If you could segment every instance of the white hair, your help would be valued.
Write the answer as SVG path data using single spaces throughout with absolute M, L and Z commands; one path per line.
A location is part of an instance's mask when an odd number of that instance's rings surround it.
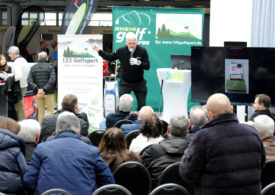
M 16 46 L 11 46 L 10 48 L 9 46 L 8 53 L 19 54 L 20 54 L 19 48 Z
M 132 107 L 133 99 L 131 95 L 129 94 L 125 94 L 121 96 L 119 102 L 119 110 L 125 112 L 130 112 Z
M 190 119 L 192 122 L 193 126 L 198 127 L 199 127 L 207 123 L 207 114 L 202 107 L 203 106 L 193 106 L 190 110 Z
M 48 57 L 46 52 L 44 51 L 40 52 L 38 54 L 38 61 L 45 60 L 47 60 L 47 56 Z
M 33 119 L 26 119 L 19 122 L 20 128 L 20 132 L 19 130 L 18 136 L 22 138 L 23 139 L 25 143 L 35 143 L 36 141 L 36 136 L 40 134 L 41 128 L 39 122 Z
M 136 34 L 135 34 L 132 32 L 128 32 L 126 35 L 126 40 L 131 39 L 136 39 L 137 41 L 137 38 Z
M 142 120 L 147 118 L 153 114 L 154 112 L 154 110 L 149 106 L 144 106 L 140 109 L 139 114 L 139 119 Z
M 273 136 L 274 132 L 274 123 L 273 119 L 266 115 L 260 115 L 254 118 L 254 124 L 255 128 L 259 131 L 258 132 L 262 134 L 263 138 L 269 137 Z
M 190 126 L 190 123 L 188 119 L 183 115 L 178 115 L 171 117 L 171 118 L 169 122 L 170 129 L 170 133 L 174 136 L 178 137 L 182 137 L 186 135 L 187 135 L 188 130 Z
M 58 115 L 58 117 L 56 125 L 56 134 L 58 134 L 62 132 L 68 131 L 72 131 L 76 133 L 78 133 L 80 130 L 80 123 L 79 119 L 75 116 L 76 115 L 70 112 L 66 111 Z

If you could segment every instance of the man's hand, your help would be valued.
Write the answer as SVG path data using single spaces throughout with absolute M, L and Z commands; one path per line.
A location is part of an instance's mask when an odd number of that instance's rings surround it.
M 141 61 L 136 58 L 132 58 L 134 57 L 130 58 L 130 61 L 129 61 L 131 65 L 135 65 L 139 66 L 141 63 Z
M 97 44 L 95 42 L 93 45 L 93 49 L 98 52 L 100 50 Z
M 38 89 L 38 91 L 37 96 L 41 96 L 45 94 L 46 93 L 42 90 L 44 89 Z

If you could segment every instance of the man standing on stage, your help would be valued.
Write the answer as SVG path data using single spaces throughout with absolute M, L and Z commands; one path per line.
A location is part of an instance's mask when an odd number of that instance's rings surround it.
M 98 45 L 96 44 L 93 45 L 93 49 L 98 52 L 100 56 L 106 60 L 111 61 L 118 59 L 120 60 L 120 70 L 119 74 L 120 78 L 119 87 L 119 96 L 122 96 L 124 94 L 130 94 L 132 90 L 136 96 L 138 104 L 138 111 L 142 107 L 146 105 L 146 98 L 147 92 L 146 81 L 143 76 L 144 70 L 149 70 L 150 66 L 149 58 L 146 49 L 138 45 L 137 36 L 133 32 L 129 32 L 126 36 L 126 46 L 121 47 L 117 49 L 118 50 L 110 54 L 109 54 L 99 49 Z

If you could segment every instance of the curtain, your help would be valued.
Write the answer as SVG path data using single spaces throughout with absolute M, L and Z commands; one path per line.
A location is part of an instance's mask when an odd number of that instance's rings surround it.
M 251 47 L 275 47 L 275 1 L 273 0 L 253 0 L 252 16 L 251 33 Z

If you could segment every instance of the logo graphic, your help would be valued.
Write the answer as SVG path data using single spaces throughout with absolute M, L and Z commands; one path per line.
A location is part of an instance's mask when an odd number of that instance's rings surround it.
M 121 25 L 123 24 L 129 26 L 149 26 L 151 23 L 151 19 L 149 15 L 144 13 L 138 12 L 134 10 L 129 13 L 124 14 L 117 18 L 115 22 L 116 25 Z M 137 25 L 136 23 L 137 20 Z

